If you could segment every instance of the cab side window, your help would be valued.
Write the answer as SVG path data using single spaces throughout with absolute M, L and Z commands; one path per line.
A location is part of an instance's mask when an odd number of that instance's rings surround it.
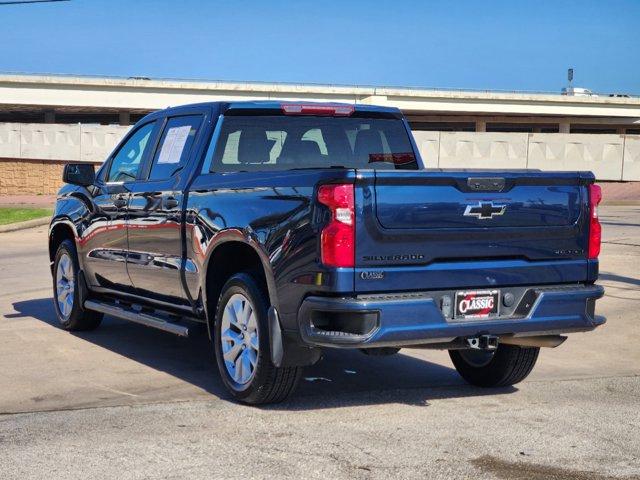
M 151 180 L 162 180 L 170 178 L 183 168 L 189 158 L 194 141 L 203 119 L 202 115 L 192 115 L 169 118 L 167 122 L 154 157 L 148 179 Z
M 113 157 L 106 180 L 109 182 L 126 182 L 135 180 L 141 165 L 145 153 L 150 146 L 150 140 L 156 122 L 152 122 L 142 126 L 130 136 L 126 142 Z

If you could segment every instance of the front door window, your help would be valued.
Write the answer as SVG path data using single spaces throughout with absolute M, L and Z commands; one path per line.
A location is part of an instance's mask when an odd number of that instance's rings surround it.
M 107 182 L 129 182 L 135 180 L 141 165 L 144 154 L 149 147 L 149 140 L 154 129 L 155 122 L 151 122 L 140 127 L 115 154 L 111 163 L 107 177 Z

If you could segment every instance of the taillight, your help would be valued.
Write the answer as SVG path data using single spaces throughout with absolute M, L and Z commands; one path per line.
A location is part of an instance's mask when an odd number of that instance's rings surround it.
M 601 225 L 598 218 L 598 206 L 602 198 L 601 186 L 594 184 L 588 185 L 589 201 L 589 218 L 590 216 L 589 229 L 588 256 L 589 259 L 597 259 L 600 252 L 601 244 Z
M 324 265 L 334 267 L 354 267 L 355 246 L 354 205 L 354 184 L 330 184 L 320 186 L 318 190 L 318 201 L 329 208 L 331 215 L 331 221 L 322 229 L 320 242 L 321 248 L 321 261 Z

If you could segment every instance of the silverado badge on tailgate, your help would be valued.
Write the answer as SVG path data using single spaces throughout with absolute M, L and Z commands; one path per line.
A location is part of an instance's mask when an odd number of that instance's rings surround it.
M 481 291 L 460 291 L 456 293 L 455 310 L 455 316 L 459 318 L 468 318 L 472 317 L 481 318 L 498 315 L 499 299 L 500 294 L 499 290 L 483 290 Z

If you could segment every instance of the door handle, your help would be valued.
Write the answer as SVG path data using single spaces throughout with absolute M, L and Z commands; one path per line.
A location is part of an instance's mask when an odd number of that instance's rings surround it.
M 178 200 L 171 196 L 165 199 L 164 204 L 165 208 L 168 209 L 172 209 L 176 208 L 179 204 Z
M 114 200 L 114 206 L 118 208 L 122 208 L 126 206 L 127 205 L 127 201 L 126 197 L 122 195 L 118 195 Z

